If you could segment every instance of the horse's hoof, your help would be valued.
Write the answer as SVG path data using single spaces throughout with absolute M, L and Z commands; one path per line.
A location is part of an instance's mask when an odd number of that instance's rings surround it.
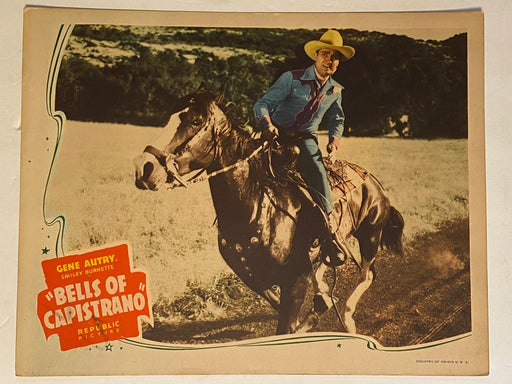
M 318 314 L 314 311 L 310 311 L 312 312 L 309 312 L 304 321 L 295 329 L 294 329 L 292 333 L 303 333 L 307 332 L 316 326 L 319 322 L 319 318 Z
M 331 298 L 328 294 L 324 293 L 317 293 L 314 297 L 313 301 L 314 307 L 314 311 L 319 314 L 323 314 L 324 313 L 333 306 L 333 300 L 335 304 L 337 302 L 337 298 L 333 297 Z

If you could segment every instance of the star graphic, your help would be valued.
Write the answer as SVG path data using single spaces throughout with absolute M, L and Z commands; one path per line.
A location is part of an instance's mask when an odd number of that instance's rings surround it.
M 113 345 L 109 342 L 105 347 L 106 349 L 104 350 L 108 351 L 112 351 Z
M 42 250 L 42 254 L 44 255 L 49 254 L 47 253 L 51 250 L 49 249 L 45 246 L 45 247 L 44 249 L 40 249 Z

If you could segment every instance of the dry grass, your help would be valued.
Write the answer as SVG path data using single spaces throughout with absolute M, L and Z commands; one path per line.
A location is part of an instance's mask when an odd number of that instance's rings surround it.
M 468 173 L 467 140 L 404 140 L 392 138 L 349 138 L 343 140 L 339 156 L 362 166 L 373 173 L 384 185 L 393 204 L 403 215 L 406 222 L 405 235 L 409 238 L 420 236 L 437 229 L 443 222 L 461 219 L 468 216 Z
M 160 295 L 174 296 L 184 290 L 187 280 L 207 278 L 227 269 L 218 254 L 216 243 L 216 230 L 213 226 L 215 215 L 210 199 L 207 184 L 185 190 L 161 191 L 157 193 L 135 189 L 134 181 L 133 158 L 142 151 L 149 138 L 159 135 L 159 129 L 115 125 L 68 122 L 65 128 L 55 168 L 52 174 L 48 205 L 49 211 L 62 214 L 66 217 L 67 225 L 64 242 L 65 252 L 118 241 L 128 241 L 132 244 L 134 265 L 148 272 L 154 300 Z
M 207 285 L 215 284 L 215 276 L 228 271 L 217 249 L 217 233 L 213 225 L 215 218 L 207 183 L 193 186 L 187 189 L 165 190 L 157 192 L 141 191 L 135 188 L 132 160 L 152 138 L 159 135 L 160 129 L 119 125 L 73 122 L 67 122 L 52 175 L 47 206 L 49 212 L 65 215 L 67 223 L 64 241 L 65 252 L 120 241 L 128 241 L 132 244 L 134 264 L 148 273 L 153 299 L 178 297 L 184 290 L 188 282 L 195 281 Z M 468 217 L 467 154 L 467 141 L 446 140 L 430 141 L 381 138 L 345 138 L 338 155 L 371 170 L 381 181 L 387 189 L 392 202 L 403 214 L 406 222 L 406 236 L 409 240 L 435 230 L 444 222 Z M 325 144 L 326 137 L 322 135 L 321 140 Z

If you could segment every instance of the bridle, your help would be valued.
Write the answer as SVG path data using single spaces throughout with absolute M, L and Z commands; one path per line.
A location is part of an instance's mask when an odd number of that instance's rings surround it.
M 203 173 L 205 169 L 201 169 L 198 173 L 186 181 L 178 174 L 176 166 L 174 171 L 167 166 L 167 158 L 172 155 L 167 156 L 160 150 L 150 145 L 145 148 L 144 152 L 153 155 L 163 167 L 168 175 L 176 179 L 182 186 L 187 187 L 193 184 L 205 181 L 221 174 L 237 168 L 248 162 L 252 158 L 255 156 L 267 146 L 267 141 L 257 148 L 247 157 L 239 160 L 235 163 L 221 169 L 199 177 Z
M 167 166 L 167 160 L 168 156 L 159 149 L 151 145 L 148 145 L 143 151 L 143 153 L 148 153 L 154 156 L 162 167 L 167 171 L 168 171 Z
M 147 153 L 153 155 L 161 166 L 163 167 L 167 175 L 172 177 L 178 181 L 181 184 L 186 187 L 187 185 L 186 183 L 179 174 L 177 168 L 176 164 L 173 160 L 172 163 L 175 170 L 168 167 L 169 158 L 175 154 L 167 155 L 159 149 L 151 145 L 149 145 L 144 149 L 143 153 Z
M 192 184 L 204 181 L 236 168 L 247 162 L 265 148 L 268 143 L 264 142 L 249 155 L 249 156 L 239 160 L 233 164 L 203 176 L 199 177 L 205 170 L 205 168 L 200 169 L 198 173 L 197 173 L 188 180 L 184 180 L 179 174 L 176 162 L 174 161 L 175 153 L 171 153 L 167 155 L 161 150 L 151 145 L 146 146 L 143 153 L 147 153 L 155 157 L 158 162 L 164 169 L 168 175 L 178 181 L 182 186 L 187 187 Z M 193 145 L 201 139 L 203 134 L 207 132 L 207 128 L 211 125 L 211 117 L 205 125 L 205 127 L 201 128 L 186 144 L 182 150 L 187 150 L 193 147 Z M 218 133 L 213 124 L 212 135 L 212 149 L 208 152 L 209 154 L 213 148 L 214 151 L 213 158 L 215 160 L 218 155 Z M 172 167 L 168 166 L 172 163 Z

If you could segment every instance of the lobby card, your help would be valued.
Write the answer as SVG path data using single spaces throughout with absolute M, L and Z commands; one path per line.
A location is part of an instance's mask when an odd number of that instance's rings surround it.
M 325 13 L 247 13 L 116 11 L 27 7 L 24 16 L 21 189 L 16 372 L 22 376 L 179 374 L 450 375 L 487 375 L 488 349 L 484 140 L 483 14 L 479 12 L 441 13 Z M 297 126 L 311 122 L 318 110 L 313 101 L 342 100 L 341 136 L 335 141 L 326 116 L 311 137 L 326 157 L 331 143 L 338 149 L 323 161 L 330 174 L 339 233 L 352 235 L 341 239 L 342 265 L 330 265 L 330 238 L 312 190 L 293 167 L 304 136 L 285 141 L 289 127 L 281 127 L 276 143 L 264 139 L 255 103 L 279 88 L 283 95 L 308 106 L 293 118 Z M 336 53 L 328 64 L 318 64 L 322 49 Z M 276 103 L 268 112 L 276 122 L 284 113 Z M 324 84 L 321 65 L 330 70 Z M 292 89 L 282 85 L 288 75 Z

